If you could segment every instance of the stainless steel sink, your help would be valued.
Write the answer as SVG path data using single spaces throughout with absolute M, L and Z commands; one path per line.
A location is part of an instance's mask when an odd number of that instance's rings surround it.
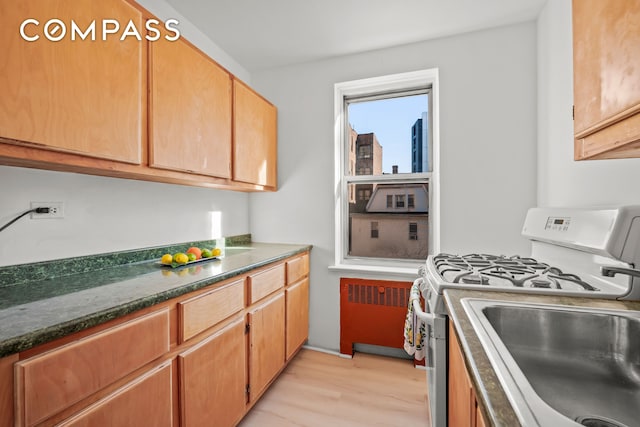
M 467 298 L 461 301 L 523 426 L 628 426 L 640 426 L 640 311 L 588 309 L 557 305 L 514 303 L 492 300 Z

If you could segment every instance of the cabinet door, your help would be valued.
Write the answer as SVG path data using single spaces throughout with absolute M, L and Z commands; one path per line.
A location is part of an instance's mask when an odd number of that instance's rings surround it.
M 142 14 L 125 1 L 117 0 L 94 1 L 90 0 L 50 0 L 46 1 L 0 1 L 2 53 L 0 59 L 0 137 L 21 142 L 37 144 L 38 147 L 137 164 L 141 163 L 141 152 L 146 102 L 146 44 L 132 36 L 120 42 L 120 34 L 107 35 L 107 41 L 102 40 L 102 19 L 112 19 L 124 24 L 131 20 L 137 28 L 144 29 Z M 71 40 L 71 21 L 76 22 L 83 32 L 94 19 L 96 21 L 95 40 L 82 40 L 76 35 L 76 40 Z M 48 27 L 56 36 L 66 30 L 66 36 L 56 43 L 45 37 L 44 27 L 53 17 L 65 23 L 64 30 L 58 23 Z M 19 31 L 21 24 L 28 18 L 36 19 L 40 24 L 28 23 L 24 28 L 25 35 L 39 39 L 30 42 L 23 39 Z
M 275 106 L 269 103 L 241 82 L 234 80 L 234 154 L 233 180 L 276 188 L 277 135 L 277 112 Z
M 182 417 L 182 427 L 213 425 L 222 427 L 235 425 L 244 414 L 246 401 L 246 358 L 245 323 L 243 317 L 185 352 L 179 355 L 180 382 Z
M 155 312 L 142 316 L 52 350 L 15 363 L 16 420 L 18 425 L 34 425 L 115 382 L 168 352 L 170 348 L 170 314 L 168 309 L 161 309 Z
M 171 360 L 153 371 L 148 373 L 126 385 L 104 399 L 92 405 L 77 415 L 60 424 L 61 427 L 123 426 L 171 426 L 173 421 L 172 410 L 172 383 Z
M 305 342 L 308 337 L 309 319 L 309 279 L 304 279 L 286 289 L 286 356 L 287 360 L 291 357 L 296 350 Z
M 448 384 L 448 424 L 452 426 L 463 427 L 471 427 L 475 425 L 475 399 L 473 396 L 472 384 L 468 375 L 462 352 L 459 345 L 454 329 L 450 322 L 449 329 L 449 361 Z
M 604 2 L 600 0 L 573 0 L 574 87 L 574 109 L 575 158 L 640 157 L 640 56 L 637 49 L 640 44 L 640 0 Z
M 284 293 L 280 293 L 249 312 L 250 334 L 249 364 L 250 390 L 250 400 L 255 401 L 284 365 L 285 359 L 285 308 Z
M 152 167 L 190 172 L 224 178 L 231 178 L 231 140 L 232 121 L 231 75 L 198 50 L 181 39 L 174 42 L 161 39 L 151 44 L 150 163 Z
M 476 407 L 476 413 L 475 418 L 476 420 L 475 427 L 486 427 L 487 425 L 481 412 L 479 407 Z

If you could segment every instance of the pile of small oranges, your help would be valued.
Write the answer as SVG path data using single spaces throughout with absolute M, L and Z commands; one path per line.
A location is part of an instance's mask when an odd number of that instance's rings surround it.
M 186 252 L 178 252 L 174 254 L 164 254 L 161 259 L 161 263 L 165 265 L 182 265 L 205 258 L 213 258 L 221 255 L 221 249 L 219 248 L 210 249 L 206 248 L 200 248 L 193 246 L 187 249 Z

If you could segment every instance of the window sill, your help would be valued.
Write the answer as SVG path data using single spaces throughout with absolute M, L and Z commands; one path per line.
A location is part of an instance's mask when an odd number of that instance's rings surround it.
M 399 266 L 397 265 L 375 265 L 353 264 L 346 264 L 335 264 L 328 267 L 329 271 L 353 273 L 373 273 L 391 275 L 395 276 L 410 277 L 412 280 L 418 277 L 418 269 L 422 263 L 415 263 L 417 264 Z

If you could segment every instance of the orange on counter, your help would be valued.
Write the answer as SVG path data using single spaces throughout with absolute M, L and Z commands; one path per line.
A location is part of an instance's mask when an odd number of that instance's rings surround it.
M 196 258 L 194 259 L 201 259 L 202 257 L 202 252 L 200 248 L 196 247 L 191 247 L 187 249 L 186 253 L 189 254 L 194 254 Z

